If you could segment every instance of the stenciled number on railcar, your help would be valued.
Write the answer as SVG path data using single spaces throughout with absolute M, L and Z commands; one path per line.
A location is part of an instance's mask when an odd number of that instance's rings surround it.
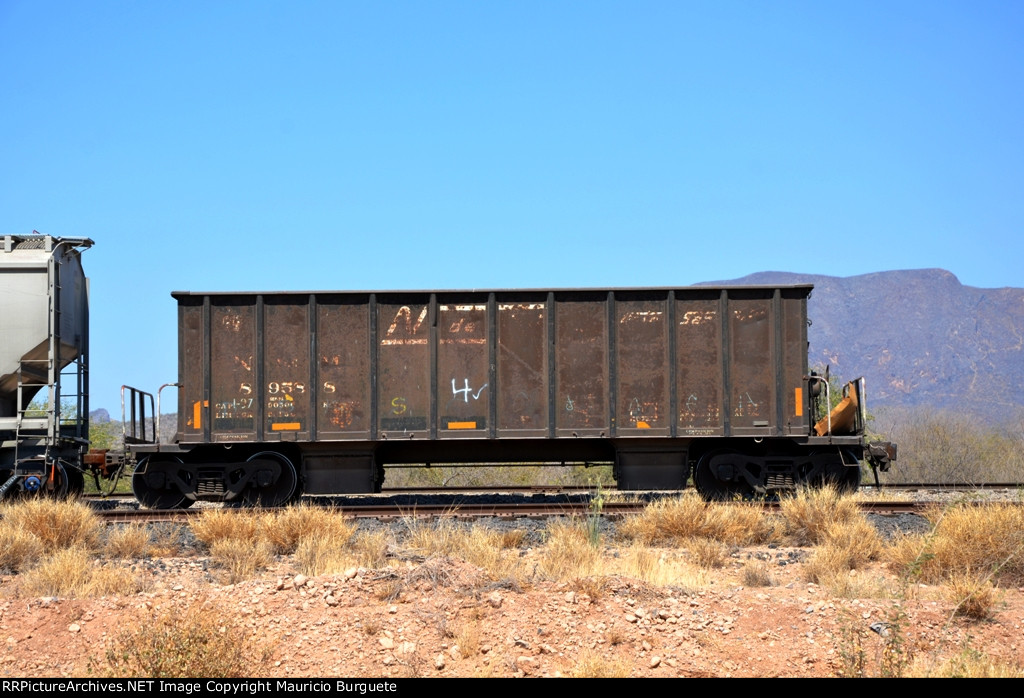
M 268 392 L 271 395 L 283 394 L 288 395 L 295 393 L 304 393 L 305 389 L 304 383 L 291 381 L 279 382 L 272 381 L 267 384 Z
M 484 384 L 474 393 L 469 384 L 468 378 L 464 379 L 464 388 L 456 388 L 456 382 L 454 378 L 451 380 L 453 396 L 458 396 L 461 392 L 465 403 L 467 404 L 471 395 L 474 400 L 478 400 L 483 391 L 487 388 L 488 384 Z

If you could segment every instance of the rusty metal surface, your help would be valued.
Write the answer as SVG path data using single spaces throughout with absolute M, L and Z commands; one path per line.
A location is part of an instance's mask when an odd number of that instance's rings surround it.
M 616 300 L 615 316 L 617 397 L 616 401 L 617 433 L 621 435 L 652 436 L 670 434 L 671 419 L 668 303 L 665 297 Z
M 805 403 L 807 286 L 780 287 L 465 292 L 179 294 L 180 429 L 183 441 L 442 441 L 539 438 L 640 439 L 799 435 L 810 431 Z
M 547 435 L 548 426 L 548 344 L 548 307 L 546 295 L 531 298 L 528 294 L 517 300 L 499 301 L 497 307 L 497 384 L 503 387 L 491 393 L 496 395 L 498 435 L 531 437 Z
M 316 392 L 318 437 L 326 439 L 369 439 L 373 417 L 371 404 L 370 357 L 370 308 L 366 299 L 357 299 L 346 302 L 340 298 L 318 304 L 317 312 L 317 344 L 316 359 L 318 374 L 312 384 Z
M 431 412 L 431 378 L 430 374 L 431 340 L 431 324 L 429 298 L 405 302 L 386 302 L 378 305 L 377 327 L 378 331 L 376 380 L 378 388 L 378 427 L 381 439 L 427 437 Z
M 438 412 L 437 433 L 440 438 L 477 437 L 485 435 L 490 424 L 490 385 L 488 339 L 489 330 L 487 296 L 475 299 L 471 297 L 451 302 L 440 302 L 438 306 L 436 403 Z
M 555 319 L 555 389 L 552 407 L 555 414 L 556 436 L 569 437 L 607 435 L 610 429 L 610 418 L 608 406 L 608 314 L 607 297 L 571 295 L 556 296 Z
M 723 393 L 723 338 L 720 293 L 710 290 L 694 297 L 681 298 L 677 295 L 675 312 L 677 393 L 679 434 L 685 436 L 711 436 L 724 434 Z
M 265 381 L 258 381 L 257 371 L 260 356 L 257 351 L 256 298 L 240 298 L 233 302 L 212 305 L 210 312 L 210 390 L 209 407 L 205 406 L 213 440 L 225 441 L 236 440 L 255 440 L 257 436 L 257 416 L 261 398 L 267 394 L 268 388 Z

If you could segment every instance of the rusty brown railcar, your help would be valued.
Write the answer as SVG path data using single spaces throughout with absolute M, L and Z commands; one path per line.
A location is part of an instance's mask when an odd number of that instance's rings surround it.
M 179 414 L 176 444 L 131 446 L 140 461 L 132 485 L 143 504 L 156 507 L 186 506 L 197 499 L 239 499 L 255 503 L 284 504 L 300 495 L 380 491 L 387 463 L 524 463 L 577 461 L 612 462 L 619 487 L 625 489 L 679 489 L 691 479 L 705 498 L 748 496 L 830 480 L 855 488 L 863 459 L 886 467 L 888 455 L 864 442 L 863 380 L 848 386 L 858 410 L 843 430 L 814 431 L 813 416 L 824 382 L 807 371 L 808 284 L 788 286 L 456 291 L 205 293 L 177 292 L 179 327 Z

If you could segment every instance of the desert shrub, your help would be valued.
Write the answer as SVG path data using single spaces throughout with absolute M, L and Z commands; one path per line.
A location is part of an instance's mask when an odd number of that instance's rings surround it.
M 103 547 L 105 556 L 114 558 L 133 559 L 145 557 L 149 554 L 151 538 L 150 532 L 146 526 L 135 524 L 116 526 L 109 527 Z
M 346 533 L 350 536 L 354 526 L 345 519 L 339 511 L 335 509 L 305 505 L 289 507 L 263 515 L 257 520 L 260 535 L 276 553 L 289 554 L 294 552 L 302 540 L 317 537 L 330 537 L 336 539 Z
M 266 568 L 273 561 L 273 552 L 269 544 L 262 540 L 251 542 L 243 539 L 229 538 L 223 538 L 214 541 L 210 546 L 210 554 L 216 567 L 223 571 L 223 581 L 228 584 L 233 584 L 253 577 L 257 572 Z
M 546 532 L 546 542 L 540 552 L 537 571 L 543 578 L 555 581 L 562 581 L 591 575 L 597 571 L 600 559 L 600 552 L 590 543 L 586 527 L 581 521 L 557 521 L 551 524 Z
M 597 651 L 585 650 L 579 654 L 570 671 L 569 675 L 575 678 L 625 678 L 630 676 L 630 666 L 622 660 L 615 659 Z
M 265 675 L 264 664 L 270 654 L 269 648 L 250 634 L 236 621 L 231 613 L 208 604 L 195 603 L 190 605 L 175 605 L 152 611 L 136 625 L 125 629 L 114 637 L 102 658 L 92 658 L 90 667 L 97 675 L 113 677 L 183 678 L 219 677 L 226 678 L 249 678 Z
M 706 504 L 695 492 L 685 492 L 679 497 L 659 500 L 646 507 L 643 512 L 622 522 L 618 528 L 619 535 L 627 540 L 633 540 L 648 544 L 676 544 L 688 539 L 701 538 L 714 540 L 730 545 L 744 545 L 768 542 L 778 537 L 778 522 L 776 518 L 765 513 L 760 507 L 741 504 Z
M 0 571 L 19 572 L 28 567 L 38 560 L 45 550 L 42 541 L 30 532 L 9 523 L 5 520 L 0 520 Z
M 945 590 L 947 599 L 954 604 L 953 614 L 975 620 L 985 620 L 991 617 L 998 599 L 997 592 L 989 579 L 968 572 L 952 573 L 946 583 Z
M 940 583 L 956 574 L 981 574 L 995 581 L 1015 585 L 1024 584 L 1024 509 L 1015 505 L 1000 505 L 978 506 L 957 505 L 936 513 L 932 512 L 934 528 L 930 535 L 903 539 L 888 556 L 889 560 L 904 564 L 909 573 L 929 583 Z
M 844 525 L 863 518 L 854 499 L 841 493 L 834 487 L 829 486 L 817 488 L 801 488 L 794 497 L 783 499 L 780 504 L 780 509 L 785 520 L 787 537 L 796 545 L 810 545 L 822 542 L 826 536 L 826 532 L 834 525 Z
M 100 564 L 93 556 L 91 552 L 81 548 L 63 548 L 54 552 L 23 573 L 20 582 L 20 593 L 30 596 L 52 596 L 68 598 L 77 598 L 135 593 L 143 589 L 139 578 L 129 570 L 119 566 Z
M 1005 425 L 996 425 L 968 413 L 938 412 L 929 410 L 895 411 L 885 419 L 892 424 L 888 429 L 888 438 L 899 445 L 899 459 L 887 478 L 891 482 L 924 482 L 969 484 L 987 482 L 1013 482 L 1024 467 L 1024 434 L 1020 430 L 1019 422 L 1009 422 Z
M 777 582 L 772 572 L 771 568 L 766 562 L 759 560 L 749 560 L 742 566 L 741 579 L 744 586 L 754 588 L 775 586 Z
M 4 528 L 19 529 L 30 533 L 38 538 L 46 551 L 54 551 L 59 549 L 72 547 L 94 550 L 98 548 L 103 530 L 103 525 L 93 511 L 85 505 L 75 501 L 50 499 L 41 497 L 16 502 L 3 508 L 3 519 L 0 525 Z
M 954 657 L 936 658 L 931 655 L 921 657 L 911 665 L 908 675 L 912 677 L 923 678 L 1024 678 L 1024 667 L 1016 663 L 992 656 L 965 645 Z
M 722 567 L 726 558 L 727 550 L 726 546 L 719 542 L 714 540 L 703 538 L 695 538 L 688 541 L 685 546 L 695 564 L 706 569 L 716 569 Z
M 234 509 L 210 509 L 204 511 L 191 522 L 190 526 L 197 539 L 209 547 L 219 540 L 229 539 L 248 542 L 254 544 L 260 539 L 262 526 L 261 521 L 262 514 Z

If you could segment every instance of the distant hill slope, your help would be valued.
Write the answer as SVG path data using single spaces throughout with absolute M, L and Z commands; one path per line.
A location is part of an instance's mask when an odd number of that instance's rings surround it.
M 739 279 L 702 284 L 785 284 L 812 283 L 815 287 L 809 305 L 810 362 L 828 364 L 844 378 L 866 377 L 870 406 L 927 406 L 969 412 L 1000 422 L 1024 404 L 1024 288 L 984 289 L 962 285 L 953 273 L 939 269 L 884 272 L 848 277 L 771 272 L 760 272 Z

